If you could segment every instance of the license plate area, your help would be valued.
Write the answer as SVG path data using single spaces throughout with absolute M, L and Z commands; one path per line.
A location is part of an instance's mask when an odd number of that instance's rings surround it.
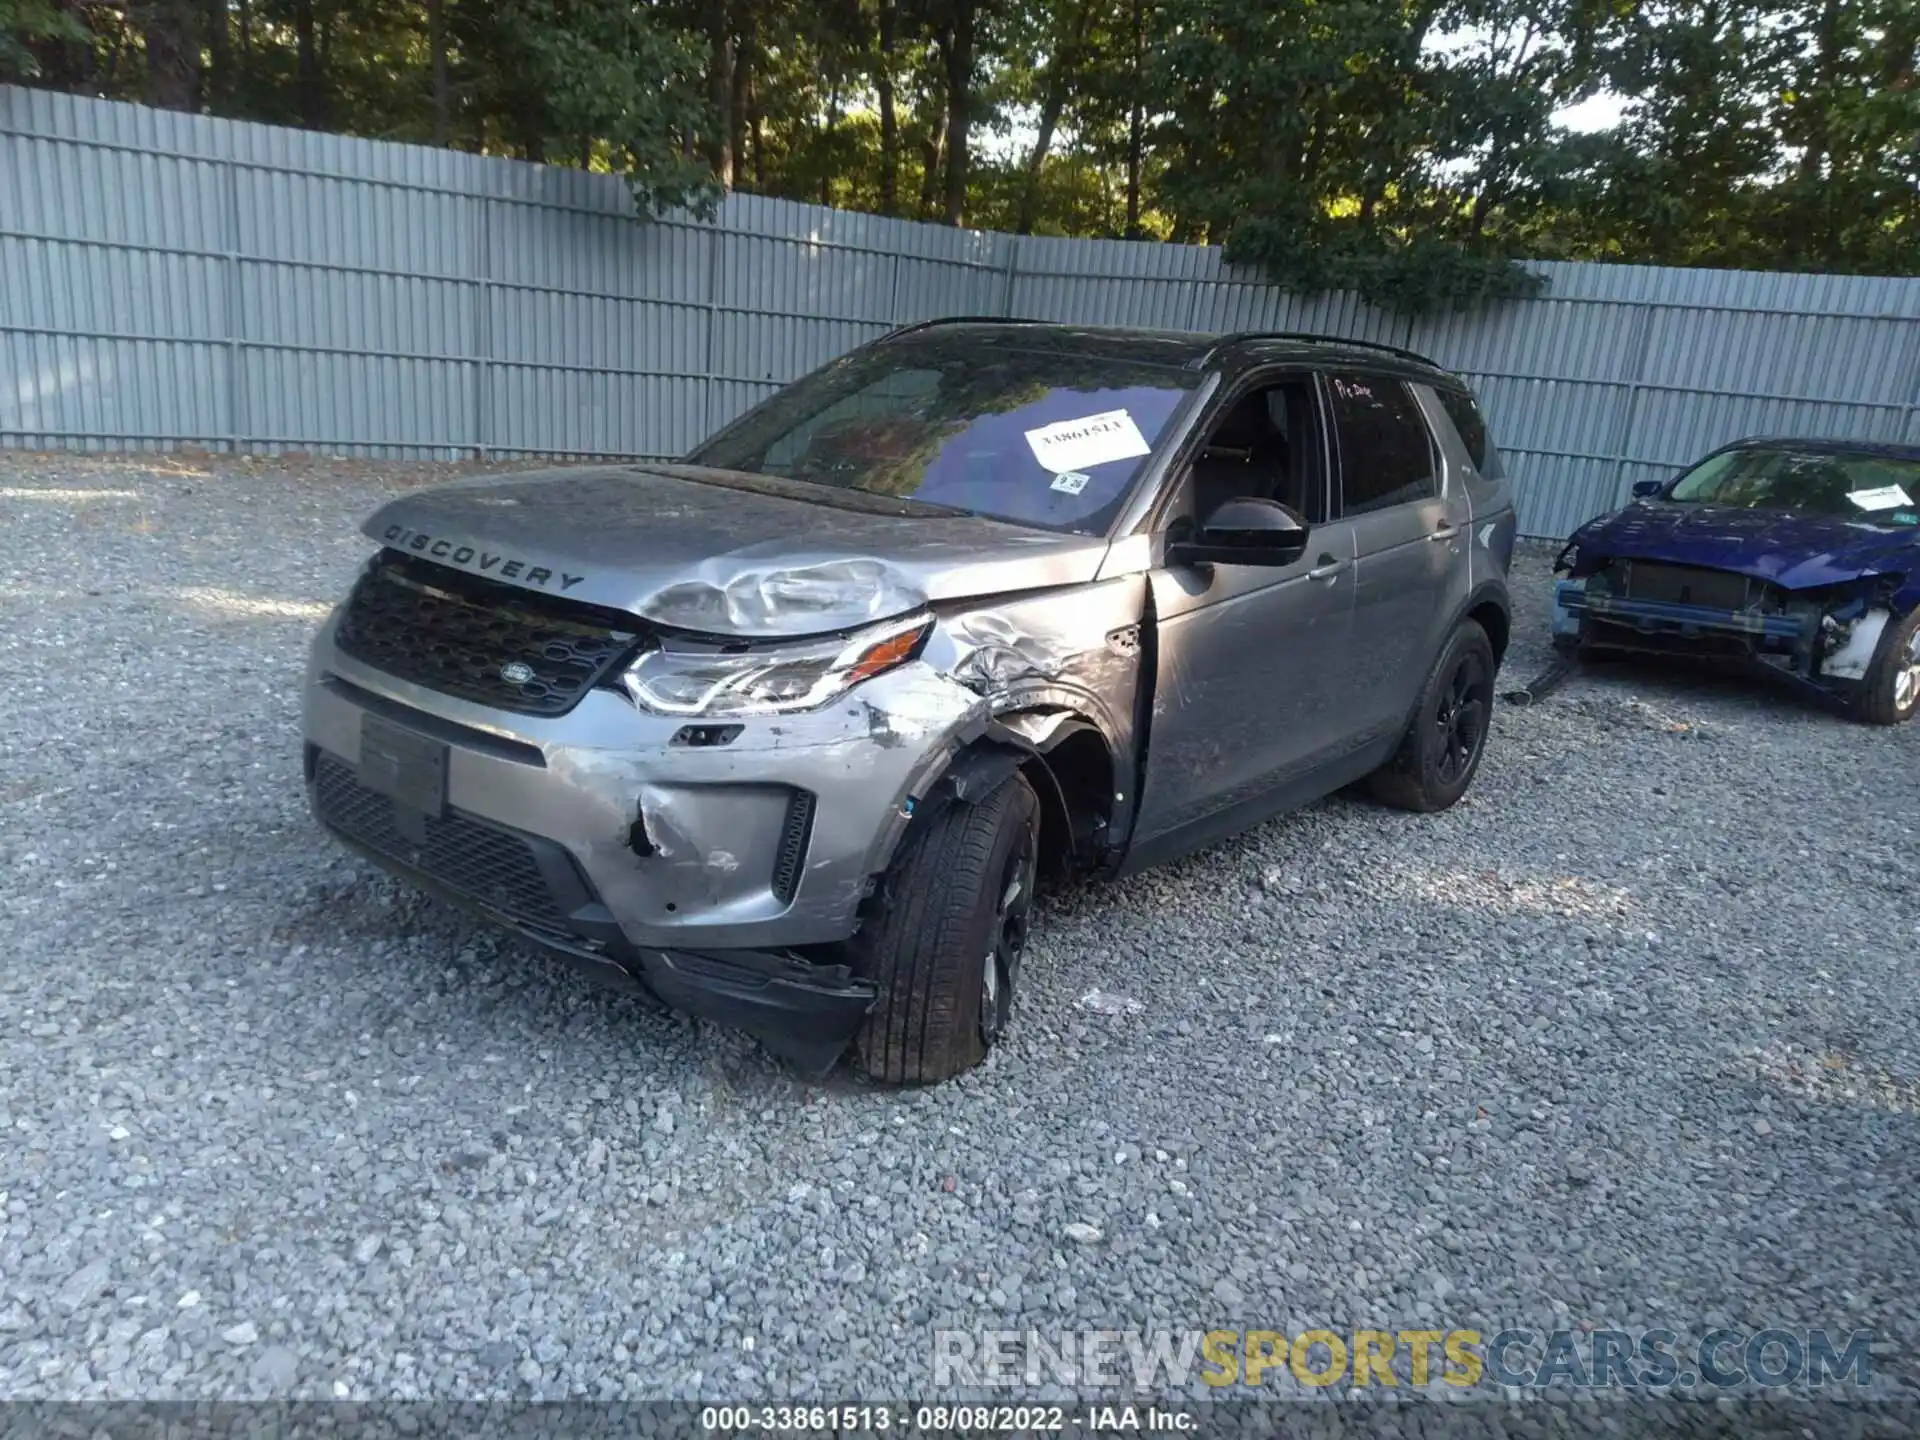
M 397 809 L 436 819 L 443 815 L 446 802 L 447 746 L 442 742 L 369 714 L 362 717 L 359 778 L 363 785 L 390 798 Z

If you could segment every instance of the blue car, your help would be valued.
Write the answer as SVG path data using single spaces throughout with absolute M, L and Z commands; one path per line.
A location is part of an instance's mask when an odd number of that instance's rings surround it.
M 1587 523 L 1574 534 L 1556 562 L 1555 645 L 1571 653 L 1653 653 L 1727 660 L 1769 668 L 1843 706 L 1860 719 L 1882 725 L 1907 721 L 1920 706 L 1920 446 L 1786 438 L 1754 438 L 1722 447 L 1673 479 L 1638 482 L 1631 505 Z

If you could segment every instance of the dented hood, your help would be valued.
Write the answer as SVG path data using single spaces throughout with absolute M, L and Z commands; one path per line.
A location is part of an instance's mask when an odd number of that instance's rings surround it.
M 523 588 L 624 610 L 666 626 L 741 637 L 815 634 L 887 618 L 930 602 L 1090 582 L 1108 547 L 1103 538 L 1044 532 L 903 500 L 703 467 L 675 465 L 573 468 L 478 478 L 413 491 L 386 504 L 366 522 L 365 533 L 384 545 Z
M 1572 537 L 1584 560 L 1620 557 L 1706 567 L 1747 575 L 1793 589 L 1826 586 L 1873 575 L 1920 569 L 1920 528 L 1882 525 L 1840 517 L 1783 511 L 1654 501 L 1636 504 L 1588 523 Z

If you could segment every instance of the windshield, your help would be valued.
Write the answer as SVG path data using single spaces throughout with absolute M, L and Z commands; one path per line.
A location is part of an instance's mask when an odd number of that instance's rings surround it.
M 1742 448 L 1712 456 L 1681 477 L 1667 494 L 1669 500 L 1745 508 L 1777 509 L 1858 519 L 1881 525 L 1920 525 L 1920 461 L 1870 454 L 1787 448 Z
M 963 334 L 934 332 L 855 352 L 784 389 L 691 454 L 694 463 L 924 501 L 1032 527 L 1101 535 L 1111 526 L 1151 450 L 1181 401 L 1200 383 L 1200 373 L 1151 362 L 1044 348 L 1045 340 L 994 342 Z

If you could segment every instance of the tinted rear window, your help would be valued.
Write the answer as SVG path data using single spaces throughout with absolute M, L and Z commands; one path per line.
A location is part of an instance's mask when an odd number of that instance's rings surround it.
M 1171 416 L 1200 380 L 1200 373 L 1168 365 L 936 331 L 854 352 L 784 389 L 689 456 L 696 463 L 929 502 L 1038 528 L 1098 534 L 1110 527 Z
M 1332 414 L 1339 445 L 1343 514 L 1353 515 L 1435 497 L 1439 488 L 1431 438 L 1414 396 L 1403 382 L 1376 376 L 1334 375 L 1328 377 Z
M 1487 427 L 1476 400 L 1468 393 L 1443 389 L 1435 391 L 1460 436 L 1476 469 L 1487 479 L 1497 479 L 1500 475 L 1498 455 L 1490 440 Z

